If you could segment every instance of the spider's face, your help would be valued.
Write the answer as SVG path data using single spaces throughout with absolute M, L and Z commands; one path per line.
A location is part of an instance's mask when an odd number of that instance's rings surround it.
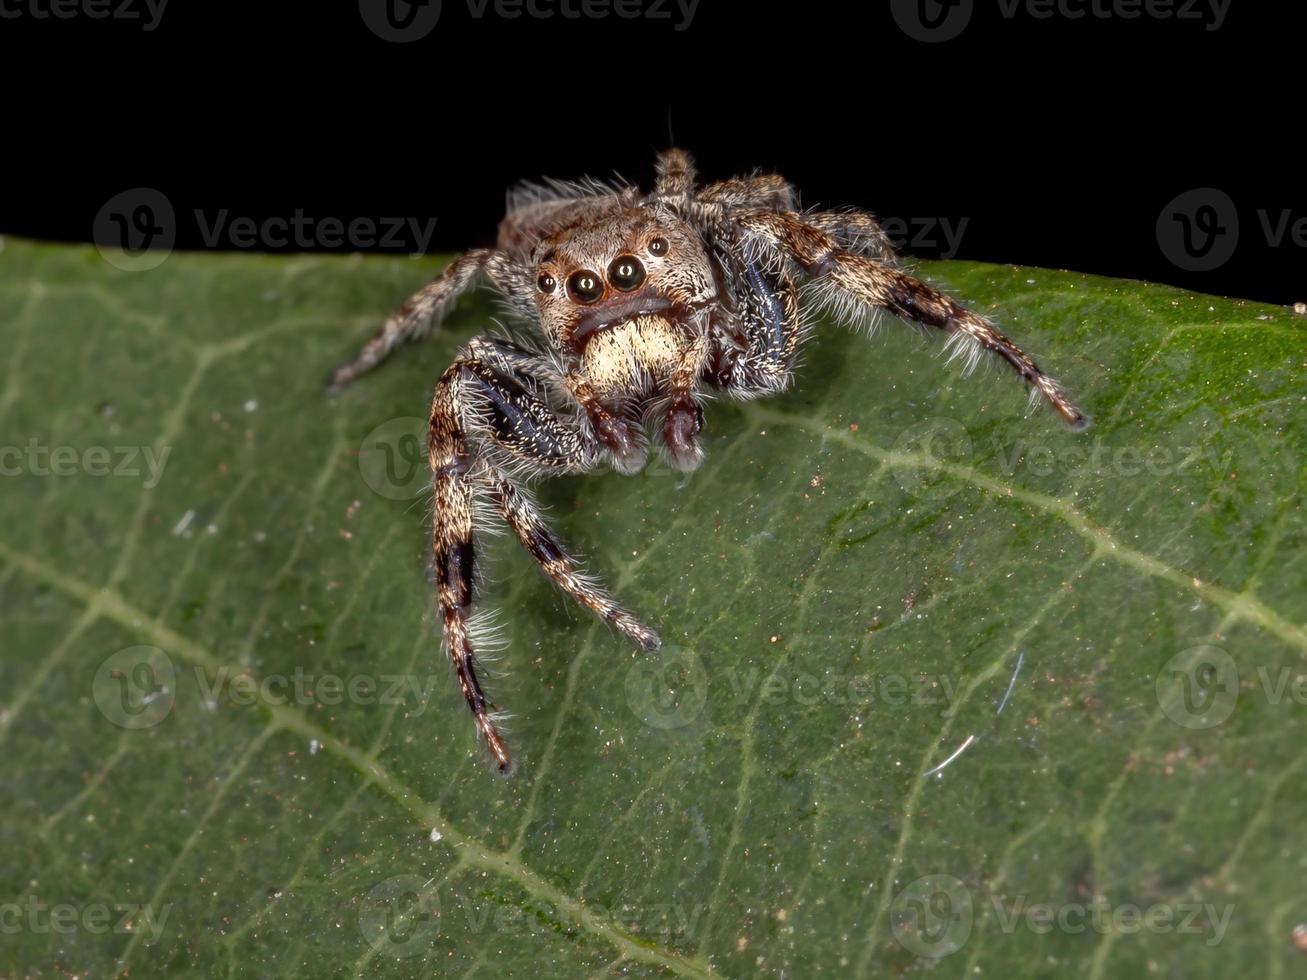
M 593 224 L 565 230 L 542 244 L 536 262 L 536 297 L 545 334 L 556 349 L 580 355 L 596 334 L 647 315 L 683 322 L 717 300 L 711 263 L 696 233 L 677 217 L 636 207 Z

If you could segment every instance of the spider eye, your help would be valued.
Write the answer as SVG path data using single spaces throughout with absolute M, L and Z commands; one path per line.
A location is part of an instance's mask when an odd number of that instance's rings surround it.
M 588 270 L 580 270 L 572 274 L 567 281 L 567 288 L 569 296 L 575 301 L 584 305 L 590 305 L 598 301 L 603 294 L 604 288 L 603 282 L 597 274 Z
M 625 292 L 634 290 L 644 282 L 645 276 L 645 271 L 638 259 L 631 255 L 623 255 L 617 257 L 611 264 L 608 271 L 608 280 L 617 289 Z
M 551 293 L 555 290 L 557 283 L 553 276 L 547 273 L 540 275 L 537 281 L 537 285 L 539 290 L 544 293 Z
M 666 254 L 668 250 L 668 243 L 666 239 L 658 236 L 648 243 L 648 251 L 655 256 L 661 256 Z

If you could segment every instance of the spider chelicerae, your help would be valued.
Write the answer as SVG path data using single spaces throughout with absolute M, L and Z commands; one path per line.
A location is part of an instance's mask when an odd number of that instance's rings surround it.
M 872 215 L 856 210 L 799 210 L 796 191 L 778 174 L 755 174 L 698 187 L 691 157 L 675 148 L 658 156 L 654 191 L 588 182 L 526 185 L 510 193 L 496 248 L 465 252 L 399 308 L 354 359 L 336 370 L 331 385 L 338 389 L 372 368 L 400 344 L 420 337 L 470 288 L 485 278 L 535 330 L 532 345 L 488 335 L 471 340 L 437 382 L 430 412 L 428 447 L 434 494 L 434 567 L 445 640 L 462 691 L 498 770 L 510 773 L 513 762 L 477 673 L 478 630 L 472 612 L 476 574 L 475 531 L 495 511 L 556 586 L 646 650 L 657 650 L 660 638 L 579 568 L 522 485 L 531 478 L 590 471 L 605 463 L 628 475 L 645 466 L 652 431 L 670 466 L 688 472 L 701 464 L 702 392 L 716 390 L 744 400 L 775 394 L 788 386 L 817 309 L 827 308 L 839 319 L 867 325 L 880 310 L 939 331 L 970 366 L 988 350 L 1011 366 L 1040 399 L 1077 430 L 1089 423 L 1056 383 L 988 320 L 895 266 L 893 249 Z

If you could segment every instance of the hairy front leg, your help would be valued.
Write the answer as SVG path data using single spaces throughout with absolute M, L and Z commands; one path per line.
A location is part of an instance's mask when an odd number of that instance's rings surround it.
M 339 366 L 332 375 L 328 386 L 333 390 L 339 390 L 376 366 L 401 344 L 421 338 L 483 274 L 506 297 L 518 312 L 531 319 L 536 316 L 529 270 L 499 250 L 477 249 L 466 253 L 453 261 L 434 279 L 404 302 L 384 323 L 353 359 Z
M 810 212 L 803 216 L 804 221 L 834 238 L 843 249 L 891 263 L 896 260 L 896 250 L 878 221 L 868 212 L 850 209 L 844 210 Z
M 794 211 L 797 206 L 797 195 L 793 187 L 779 174 L 757 174 L 750 176 L 732 178 L 707 185 L 695 197 L 698 202 L 729 207 L 771 207 Z
M 434 565 L 443 633 L 455 675 L 479 733 L 501 774 L 512 772 L 513 760 L 491 714 L 492 706 L 480 684 L 471 631 L 471 616 L 475 585 L 475 545 L 473 519 L 476 509 L 477 480 L 472 473 L 473 462 L 459 421 L 467 414 L 456 383 L 447 373 L 436 388 L 429 425 L 429 459 L 433 475 L 434 511 L 432 538 Z
M 640 471 L 646 463 L 648 449 L 640 429 L 633 419 L 610 409 L 600 394 L 590 382 L 572 377 L 567 380 L 569 392 L 585 414 L 596 439 L 607 451 L 612 464 L 617 471 L 630 476 Z
M 602 585 L 584 574 L 526 493 L 507 478 L 501 478 L 493 485 L 493 493 L 501 514 L 524 548 L 530 553 L 547 577 L 570 597 L 646 650 L 657 650 L 662 644 L 656 632 L 644 625 L 618 603 Z
M 480 500 L 489 496 L 521 543 L 546 574 L 572 598 L 649 651 L 659 646 L 658 635 L 621 607 L 602 586 L 586 577 L 508 472 L 521 470 L 541 475 L 584 472 L 593 468 L 601 450 L 576 419 L 561 416 L 547 403 L 540 389 L 551 371 L 545 359 L 509 342 L 482 338 L 469 343 L 464 355 L 442 375 L 434 394 L 429 430 L 429 451 L 435 499 L 433 546 L 438 598 L 447 648 L 459 683 L 482 738 L 501 773 L 512 771 L 512 758 L 494 720 L 492 706 L 479 683 L 472 619 L 475 582 L 475 532 Z
M 734 304 L 729 320 L 731 341 L 719 343 L 708 375 L 712 383 L 737 397 L 752 398 L 776 393 L 784 389 L 792 378 L 798 353 L 807 333 L 793 277 L 782 262 L 771 260 L 735 241 L 724 248 L 723 258 L 732 271 Z
M 704 456 L 698 437 L 703 425 L 703 412 L 695 393 L 695 388 L 708 361 L 710 343 L 708 337 L 700 334 L 685 348 L 677 365 L 669 378 L 666 414 L 663 421 L 663 439 L 670 464 L 676 469 L 687 472 L 697 469 Z
M 742 233 L 775 249 L 778 254 L 794 259 L 810 277 L 829 289 L 827 298 L 837 306 L 843 299 L 871 312 L 881 308 L 899 317 L 944 331 L 963 353 L 990 351 L 1010 365 L 1037 396 L 1043 398 L 1069 425 L 1080 431 L 1091 422 L 1070 400 L 1058 385 L 1023 351 L 987 319 L 960 305 L 957 301 L 928 284 L 883 262 L 845 250 L 829 234 L 808 224 L 796 213 L 751 210 L 736 212 L 733 216 Z
M 671 203 L 687 203 L 694 189 L 696 174 L 696 170 L 691 156 L 686 152 L 676 147 L 659 153 L 656 163 L 656 172 L 655 195 Z

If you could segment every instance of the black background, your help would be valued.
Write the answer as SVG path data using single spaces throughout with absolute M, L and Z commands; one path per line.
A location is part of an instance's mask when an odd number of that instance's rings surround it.
M 1297 5 L 1230 0 L 1224 24 L 1211 31 L 1210 0 L 1194 5 L 1204 19 L 1126 17 L 1003 16 L 1000 0 L 978 0 L 961 36 L 936 44 L 913 39 L 884 3 L 754 3 L 702 0 L 686 28 L 674 0 L 666 0 L 667 19 L 590 19 L 472 16 L 468 0 L 444 0 L 435 29 L 411 44 L 384 41 L 368 27 L 357 1 L 293 5 L 171 1 L 153 31 L 130 19 L 37 18 L 52 0 L 1 0 L 0 44 L 6 68 L 3 232 L 45 238 L 90 241 L 96 216 L 115 193 L 142 186 L 160 189 L 176 210 L 178 248 L 206 247 L 194 210 L 233 217 L 437 218 L 432 251 L 492 243 L 506 187 L 521 178 L 623 175 L 647 183 L 654 152 L 673 141 L 693 151 L 708 179 L 757 168 L 781 170 L 800 187 L 805 205 L 852 204 L 914 224 L 968 220 L 957 257 L 1078 269 L 1284 303 L 1307 299 L 1302 246 L 1269 244 L 1258 211 L 1307 219 L 1302 176 L 1302 36 Z M 1200 187 L 1219 187 L 1236 203 L 1240 229 L 1233 257 L 1213 271 L 1189 272 L 1168 259 L 1158 239 L 1158 218 L 1178 194 Z M 904 243 L 913 255 L 935 257 L 946 249 L 937 227 Z M 1113 0 L 1063 0 L 1075 11 Z M 545 10 L 581 0 L 536 0 Z

